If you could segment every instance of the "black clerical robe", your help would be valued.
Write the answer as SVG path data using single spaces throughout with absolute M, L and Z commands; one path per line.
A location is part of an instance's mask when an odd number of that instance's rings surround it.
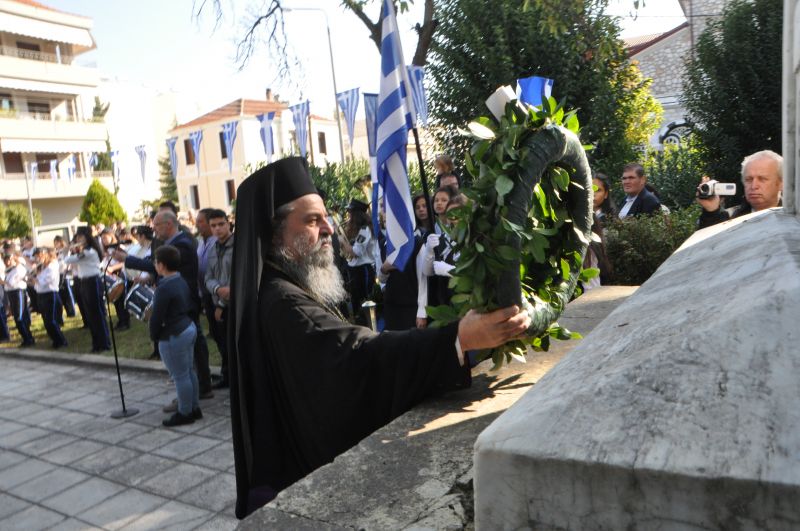
M 469 386 L 470 370 L 459 365 L 455 347 L 457 324 L 438 329 L 430 328 L 377 334 L 366 328 L 344 322 L 317 302 L 280 272 L 265 264 L 258 297 L 260 333 L 250 339 L 260 344 L 260 351 L 240 354 L 236 362 L 231 391 L 237 483 L 237 516 L 241 518 L 272 498 L 276 493 L 323 465 L 434 392 Z M 241 351 L 243 338 L 237 337 Z

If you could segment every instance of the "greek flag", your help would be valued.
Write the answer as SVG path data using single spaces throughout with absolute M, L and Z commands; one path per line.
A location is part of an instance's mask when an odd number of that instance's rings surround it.
M 425 91 L 423 83 L 424 77 L 424 67 L 413 65 L 408 67 L 408 77 L 417 114 L 423 125 L 427 125 L 428 115 L 428 111 Z
M 202 142 L 203 136 L 202 130 L 198 130 L 193 132 L 189 134 L 195 159 L 195 163 L 197 168 L 198 177 L 200 174 L 200 147 Z
M 276 112 L 268 112 L 270 113 L 261 114 L 256 116 L 260 124 L 260 134 L 265 153 L 267 158 L 267 163 L 271 163 L 274 152 L 274 139 L 271 126 Z
M 112 175 L 115 183 L 118 183 L 119 181 L 121 165 L 119 159 L 119 153 L 118 149 L 111 152 L 111 159 L 113 167 L 113 171 Z
M 371 179 L 372 185 L 372 211 L 373 231 L 376 238 L 380 229 L 378 217 L 379 188 L 377 175 L 376 146 L 378 94 L 364 93 L 365 117 Z
M 518 96 L 520 101 L 537 107 L 542 105 L 543 98 L 550 98 L 554 82 L 554 80 L 547 78 L 535 76 L 517 80 L 518 88 Z
M 52 159 L 49 161 L 50 165 L 50 171 L 51 179 L 53 183 L 55 188 L 57 189 L 57 182 L 58 174 L 57 163 L 58 163 L 57 159 Z
M 33 187 L 35 190 L 36 179 L 37 181 L 38 169 L 38 162 L 31 162 L 30 165 L 30 174 Z
M 75 177 L 76 169 L 75 157 L 74 154 L 69 154 L 66 160 L 66 168 L 68 181 L 71 183 Z
M 177 175 L 177 163 L 178 165 L 176 150 L 176 145 L 179 137 L 173 137 L 166 140 L 166 142 L 168 149 L 170 162 L 171 172 L 174 180 Z
M 348 130 L 349 140 L 351 148 L 353 144 L 355 122 L 357 109 L 359 102 L 359 88 L 355 88 L 337 94 L 337 100 L 344 114 Z
M 235 143 L 237 132 L 238 121 L 232 121 L 222 125 L 223 133 L 223 139 L 225 144 L 229 169 L 229 173 L 232 173 L 233 157 L 233 147 Z
M 143 183 L 145 182 L 146 168 L 146 150 L 145 145 L 135 146 L 135 151 L 139 157 L 140 163 L 140 167 L 141 175 Z
M 307 124 L 309 113 L 309 100 L 306 101 L 289 107 L 289 108 L 293 115 L 293 120 L 295 128 L 296 139 L 300 152 L 301 156 L 306 157 L 308 137 Z
M 381 45 L 381 79 L 377 115 L 377 165 L 378 183 L 383 190 L 386 225 L 386 260 L 402 271 L 413 251 L 414 243 L 413 233 L 414 221 L 406 165 L 406 153 L 409 128 L 414 126 L 415 110 L 409 87 L 392 0 L 383 0 L 382 40 Z

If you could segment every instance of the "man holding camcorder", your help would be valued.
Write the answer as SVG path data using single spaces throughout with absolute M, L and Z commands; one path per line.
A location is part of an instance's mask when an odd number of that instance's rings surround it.
M 782 174 L 783 158 L 775 152 L 768 150 L 764 150 L 745 157 L 742 163 L 742 179 L 745 195 L 745 201 L 740 205 L 726 209 L 722 209 L 720 195 L 733 195 L 735 191 L 735 184 L 704 180 L 698 187 L 697 194 L 697 201 L 702 206 L 703 210 L 698 220 L 698 228 L 702 229 L 730 219 L 769 208 L 780 206 L 783 181 Z

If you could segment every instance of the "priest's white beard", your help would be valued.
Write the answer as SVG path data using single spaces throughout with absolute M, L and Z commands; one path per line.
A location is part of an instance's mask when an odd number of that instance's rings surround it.
M 333 249 L 330 243 L 330 236 L 321 236 L 315 245 L 311 245 L 306 236 L 302 234 L 296 236 L 293 242 L 293 250 L 289 248 L 283 243 L 278 245 L 276 258 L 285 272 L 315 299 L 322 304 L 335 307 L 349 298 L 341 275 L 334 263 Z M 325 242 L 330 244 L 323 248 Z

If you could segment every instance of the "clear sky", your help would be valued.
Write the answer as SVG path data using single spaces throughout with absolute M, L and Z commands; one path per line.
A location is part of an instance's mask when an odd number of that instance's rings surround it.
M 264 50 L 257 53 L 242 71 L 234 61 L 236 37 L 241 35 L 246 10 L 261 3 L 257 0 L 222 0 L 227 9 L 221 24 L 214 30 L 214 17 L 210 9 L 200 21 L 192 18 L 192 0 L 139 0 L 135 2 L 99 0 L 39 0 L 45 4 L 60 10 L 90 17 L 94 20 L 93 34 L 98 49 L 83 55 L 77 60 L 83 64 L 95 64 L 106 77 L 142 84 L 159 89 L 176 91 L 183 98 L 186 116 L 177 116 L 181 122 L 241 97 L 263 98 L 267 86 L 292 103 L 309 97 L 313 114 L 332 116 L 334 100 L 324 16 L 318 12 L 294 12 L 286 14 L 286 28 L 290 41 L 303 65 L 304 75 L 295 80 L 298 89 L 275 81 L 271 63 Z M 321 8 L 327 12 L 330 24 L 338 91 L 359 86 L 365 92 L 378 92 L 379 54 L 361 22 L 340 7 L 338 0 L 286 0 L 285 5 Z M 677 0 L 649 0 L 633 19 L 633 0 L 612 0 L 611 14 L 622 17 L 623 37 L 667 31 L 685 21 Z M 408 62 L 412 54 L 415 38 L 412 27 L 421 17 L 422 2 L 418 1 L 409 14 L 399 17 L 398 25 L 404 34 L 404 51 Z M 375 19 L 380 2 L 375 2 L 371 14 Z

